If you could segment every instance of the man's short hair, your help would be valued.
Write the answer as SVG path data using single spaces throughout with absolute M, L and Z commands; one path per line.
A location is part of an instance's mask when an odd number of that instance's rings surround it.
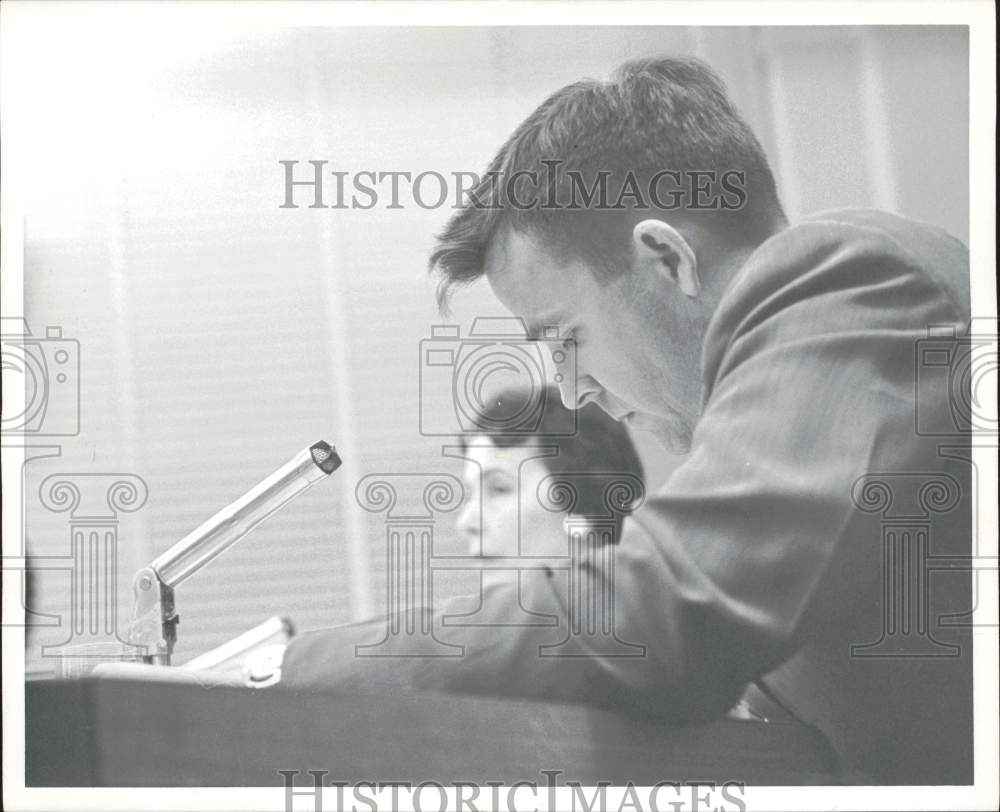
M 430 258 L 430 269 L 441 274 L 437 304 L 445 310 L 452 287 L 476 281 L 484 273 L 484 257 L 492 237 L 505 227 L 539 236 L 572 255 L 588 260 L 600 279 L 619 274 L 632 249 L 621 225 L 638 212 L 652 218 L 680 210 L 683 217 L 698 215 L 714 221 L 730 234 L 753 239 L 781 210 L 774 180 L 762 147 L 728 98 L 724 84 L 709 67 L 692 58 L 662 58 L 631 61 L 619 67 L 609 82 L 586 80 L 566 86 L 549 97 L 520 125 L 500 149 L 461 210 L 449 219 Z M 691 183 L 702 183 L 707 193 L 693 201 Z M 718 195 L 726 172 L 730 191 Z M 714 199 L 705 186 L 713 176 Z

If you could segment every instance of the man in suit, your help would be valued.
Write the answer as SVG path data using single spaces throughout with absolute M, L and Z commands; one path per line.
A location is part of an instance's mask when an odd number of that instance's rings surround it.
M 575 658 L 540 657 L 536 630 L 503 626 L 503 600 L 491 599 L 498 627 L 467 632 L 476 655 L 459 660 L 365 661 L 352 656 L 346 630 L 307 637 L 288 648 L 283 679 L 291 686 L 360 685 L 454 690 L 588 702 L 685 724 L 724 715 L 748 685 L 827 737 L 847 773 L 885 783 L 966 783 L 972 780 L 971 636 L 961 617 L 971 608 L 970 573 L 961 563 L 972 547 L 967 425 L 961 425 L 947 386 L 931 386 L 915 354 L 931 328 L 963 336 L 970 322 L 968 255 L 963 245 L 939 230 L 884 213 L 840 210 L 788 224 L 761 147 L 712 72 L 692 59 L 627 63 L 610 82 L 578 82 L 551 95 L 507 140 L 465 208 L 451 218 L 432 257 L 443 305 L 454 287 L 485 276 L 498 298 L 538 336 L 554 325 L 575 357 L 577 375 L 562 382 L 564 400 L 573 408 L 592 402 L 635 429 L 654 431 L 669 449 L 687 454 L 668 480 L 627 522 L 614 561 L 615 626 L 618 637 L 645 646 L 645 657 L 609 658 L 596 648 Z M 945 561 L 931 579 L 922 568 L 927 555 Z M 610 579 L 611 573 L 589 562 L 587 577 Z M 908 530 L 893 534 L 885 528 L 906 519 Z

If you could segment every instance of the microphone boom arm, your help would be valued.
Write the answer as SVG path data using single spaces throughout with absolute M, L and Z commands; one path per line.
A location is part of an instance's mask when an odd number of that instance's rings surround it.
M 144 649 L 143 660 L 154 664 L 169 665 L 176 638 L 176 626 L 179 620 L 174 604 L 174 588 L 223 553 L 266 519 L 316 482 L 333 473 L 342 464 L 336 449 L 320 440 L 302 451 L 235 501 L 224 508 L 136 573 L 133 583 L 134 605 L 128 636 L 129 643 Z

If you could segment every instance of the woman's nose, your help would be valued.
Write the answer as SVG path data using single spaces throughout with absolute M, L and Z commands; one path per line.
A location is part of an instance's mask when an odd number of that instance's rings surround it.
M 476 539 L 480 536 L 481 530 L 481 525 L 477 500 L 469 499 L 461 511 L 457 519 L 457 526 L 460 533 L 468 539 Z

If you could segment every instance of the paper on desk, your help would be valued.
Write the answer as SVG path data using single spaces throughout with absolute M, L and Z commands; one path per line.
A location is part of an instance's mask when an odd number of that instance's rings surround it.
M 104 680 L 118 680 L 178 683 L 182 684 L 199 685 L 203 687 L 237 686 L 244 687 L 245 683 L 240 674 L 210 671 L 196 671 L 175 667 L 134 663 L 104 663 L 94 668 L 89 676 Z
M 217 686 L 266 687 L 280 680 L 280 668 L 286 644 L 294 634 L 293 624 L 286 618 L 276 616 L 228 642 L 177 667 L 130 663 L 107 663 L 99 665 L 91 672 L 93 676 L 103 679 L 118 679 L 197 684 L 207 687 Z
M 218 647 L 187 662 L 178 668 L 188 670 L 209 670 L 219 673 L 226 673 L 240 675 L 244 673 L 244 666 L 250 654 L 265 647 L 287 644 L 294 635 L 294 627 L 290 620 L 276 615 L 254 628 Z

